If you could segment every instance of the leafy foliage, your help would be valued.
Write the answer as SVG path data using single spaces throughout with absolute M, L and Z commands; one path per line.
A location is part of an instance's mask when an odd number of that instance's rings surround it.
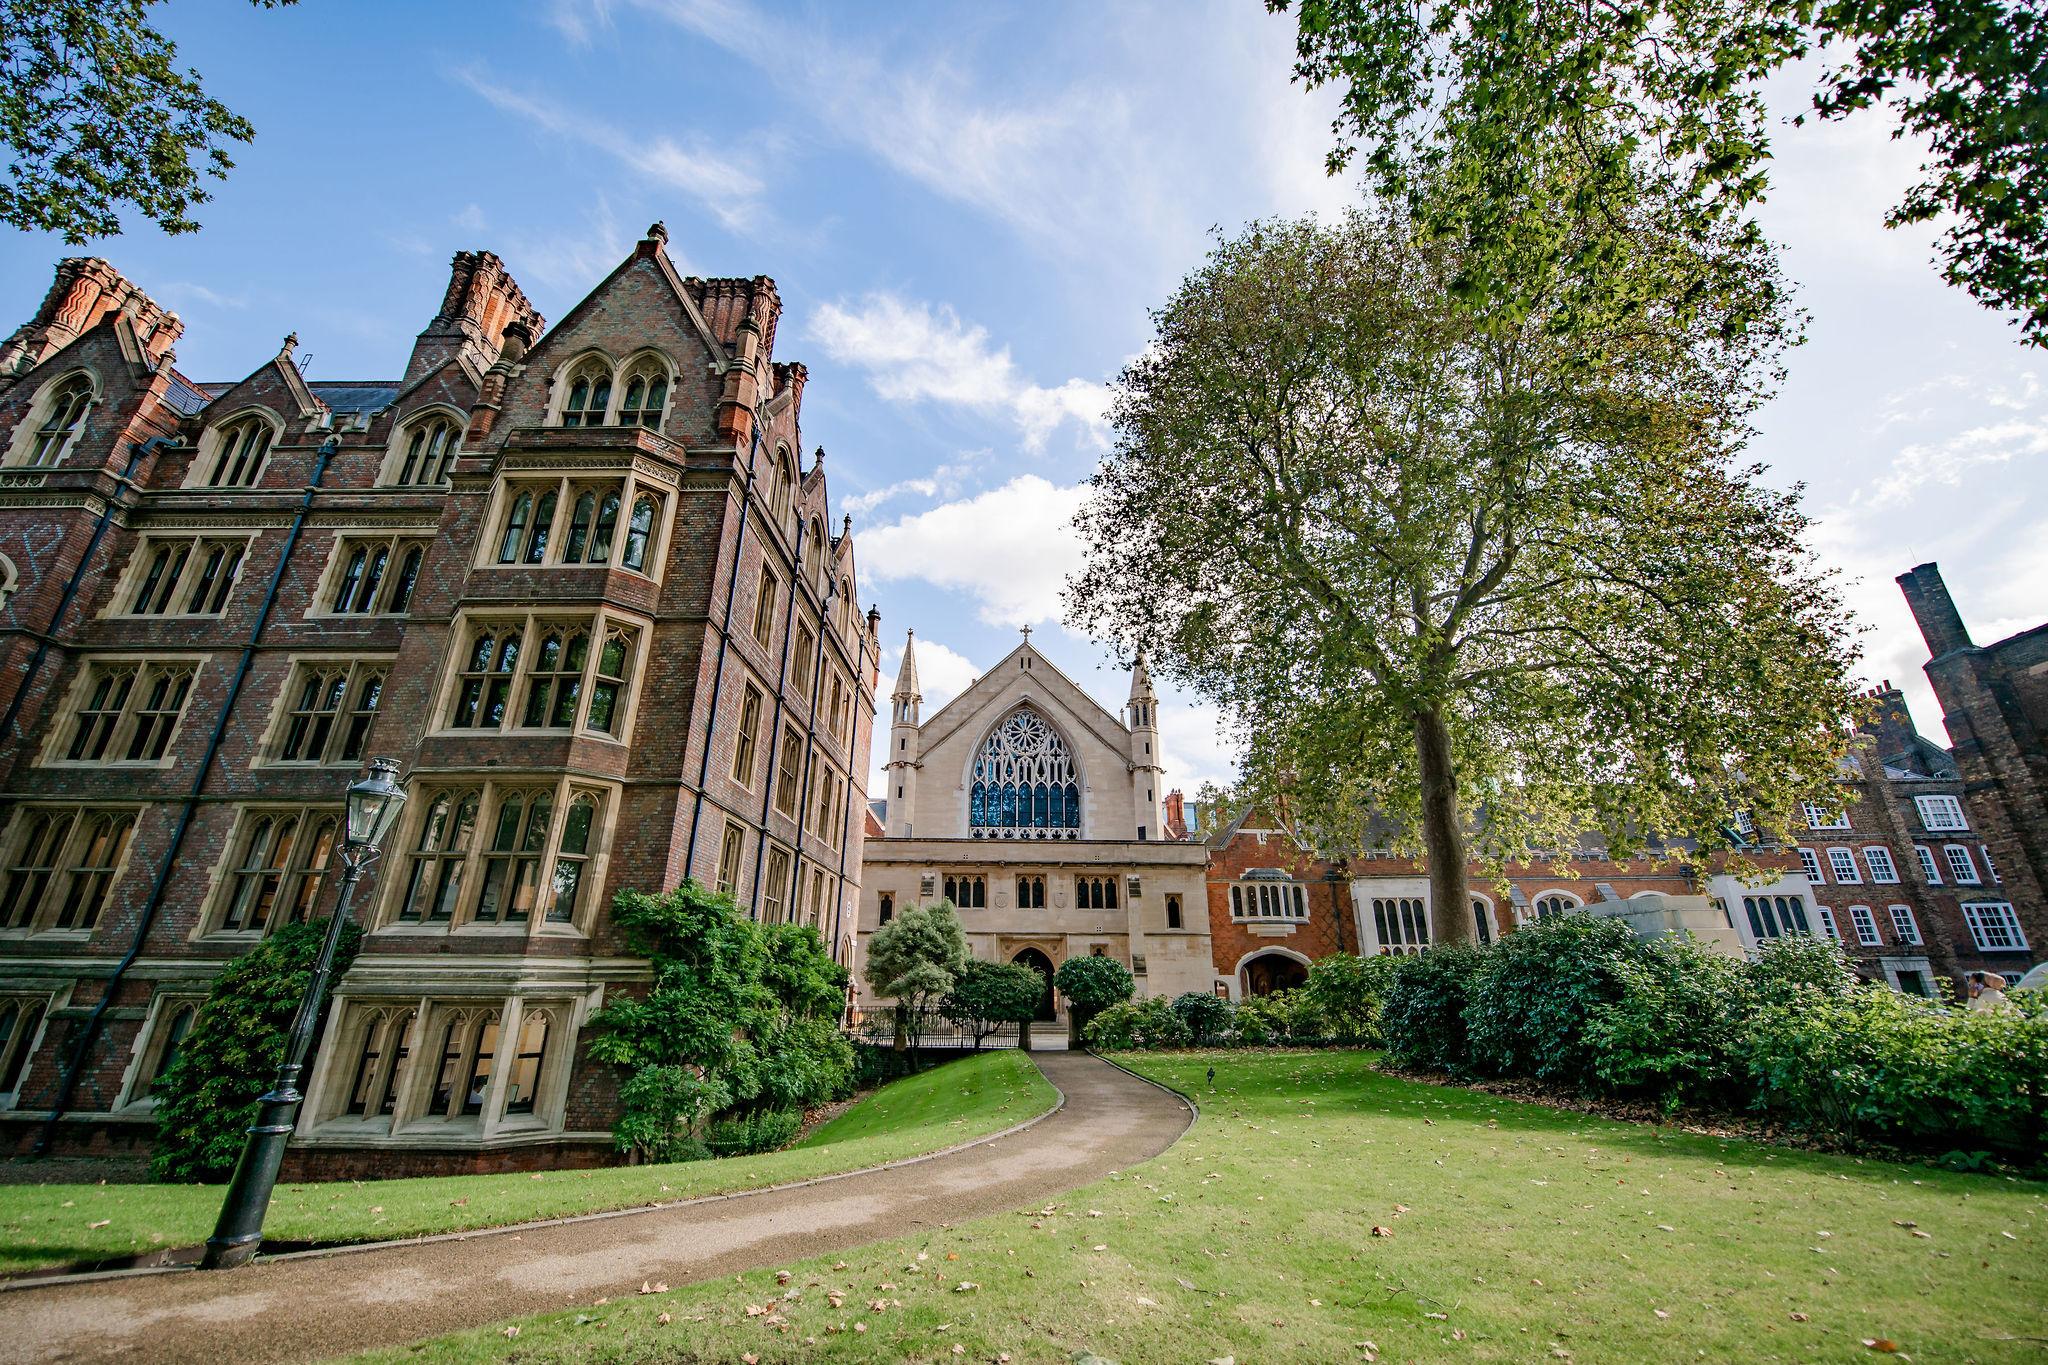
M 1266 995 L 1248 997 L 1238 1003 L 1233 1019 L 1234 1041 L 1241 1045 L 1254 1047 L 1278 1045 L 1291 1041 L 1307 1041 L 1314 1036 L 1312 1031 L 1301 1028 L 1300 991 L 1283 989 Z
M 1380 1013 L 1396 969 L 1396 960 L 1388 955 L 1335 954 L 1313 962 L 1300 992 L 1319 1018 L 1324 1033 L 1338 1043 L 1355 1046 L 1377 1046 L 1380 1041 Z
M 1431 231 L 1481 248 L 1468 281 L 1475 292 L 1501 301 L 1522 298 L 1556 274 L 1591 281 L 1605 273 L 1603 233 L 1583 231 L 1610 210 L 1617 187 L 1645 174 L 1662 223 L 1697 241 L 1730 228 L 1750 244 L 1762 239 L 1747 213 L 1766 193 L 1771 147 L 1763 87 L 1780 68 L 1826 51 L 1812 110 L 1830 120 L 1881 104 L 1931 148 L 1922 179 L 1887 216 L 1888 225 L 1948 220 L 1941 249 L 1944 276 L 1990 307 L 2015 310 L 2027 340 L 2048 346 L 2048 193 L 2041 185 L 2048 134 L 2048 12 L 2027 0 L 1627 0 L 1601 5 L 1548 5 L 1532 0 L 1267 0 L 1270 10 L 1298 9 L 1297 78 L 1342 88 L 1333 171 L 1364 145 L 1368 174 L 1378 189 L 1410 205 Z M 1561 198 L 1545 188 L 1546 162 L 1567 157 L 1587 193 Z
M 1171 1001 L 1174 1012 L 1188 1028 L 1194 1041 L 1202 1046 L 1218 1042 L 1231 1031 L 1235 1011 L 1231 1002 L 1211 992 L 1186 992 Z
M 1613 966 L 1621 997 L 1590 1012 L 1585 1027 L 1585 1042 L 1591 1054 L 1593 1080 L 1616 1093 L 1654 1097 L 1668 1112 L 1685 1105 L 1736 1103 L 1745 1060 L 1739 1050 L 1748 995 L 1743 962 L 1714 952 L 1689 936 L 1660 939 L 1641 951 L 1620 955 Z
M 748 1155 L 777 1150 L 792 1141 L 801 1129 L 802 1115 L 801 1110 L 769 1108 L 712 1124 L 705 1142 L 713 1155 L 721 1157 Z
M 1586 913 L 1526 926 L 1507 935 L 1481 955 L 1479 975 L 1466 1015 L 1471 1058 L 1479 1070 L 1500 1076 L 1525 1076 L 1551 1083 L 1584 1086 L 1593 1079 L 1593 1048 L 1587 1034 L 1587 1022 L 1598 1010 L 1619 1000 L 1624 990 L 1621 966 L 1640 957 L 1643 948 L 1627 923 Z
M 1751 411 L 1772 390 L 1790 322 L 1758 301 L 1775 270 L 1762 250 L 1707 255 L 1624 203 L 1625 238 L 1599 246 L 1611 286 L 1648 302 L 1635 316 L 1591 311 L 1556 293 L 1516 310 L 1475 311 L 1464 296 L 1473 257 L 1391 208 L 1338 221 L 1265 221 L 1220 244 L 1156 316 L 1155 342 L 1120 374 L 1112 406 L 1117 442 L 1076 521 L 1089 558 L 1068 589 L 1069 620 L 1090 634 L 1148 648 L 1162 671 L 1218 704 L 1245 743 L 1244 797 L 1288 806 L 1297 832 L 1338 856 L 1365 844 L 1365 817 L 1390 821 L 1395 844 L 1428 860 L 1434 904 L 1465 905 L 1468 853 L 1488 869 L 1546 858 L 1596 830 L 1616 857 L 1657 852 L 1651 835 L 1740 856 L 1728 816 L 1742 808 L 1767 828 L 1791 828 L 1797 804 L 1832 783 L 1858 701 L 1848 681 L 1854 642 L 1830 575 L 1816 566 L 1797 494 L 1767 490 L 1740 456 Z M 1698 280 L 1702 293 L 1686 311 L 1659 302 L 1670 278 Z M 1471 917 L 1440 916 L 1444 941 L 1470 939 Z
M 1478 987 L 1481 952 L 1467 945 L 1452 945 L 1397 959 L 1390 988 L 1381 1008 L 1381 1025 L 1385 1051 L 1398 1066 L 1465 1076 L 1471 1071 L 1466 1012 Z
M 151 1169 L 163 1181 L 224 1181 L 232 1174 L 262 1095 L 269 1089 L 284 1059 L 289 1030 L 319 954 L 328 920 L 284 925 L 221 971 L 176 1055 L 155 1085 L 157 1137 Z M 323 996 L 317 1017 L 323 1018 L 333 983 L 348 969 L 362 941 L 359 926 L 345 925 L 332 971 L 328 998 Z
M 914 1017 L 928 1010 L 949 993 L 969 960 L 964 933 L 953 905 L 948 900 L 906 908 L 870 936 L 865 967 L 868 983 L 877 995 L 897 1000 L 899 1007 Z
M 758 1111 L 800 1109 L 849 1092 L 854 1065 L 853 1050 L 836 1026 L 849 978 L 809 926 L 761 926 L 748 921 L 728 897 L 713 893 L 692 880 L 660 896 L 625 890 L 616 899 L 613 917 L 633 951 L 649 959 L 655 980 L 645 996 L 615 998 L 592 1018 L 591 1057 L 629 1069 L 615 1134 L 620 1147 L 656 1160 L 680 1159 L 695 1150 L 697 1134 L 707 1116 L 732 1107 L 742 1119 Z
M 1082 1038 L 1088 1047 L 1101 1051 L 1145 1050 L 1184 1047 L 1195 1041 L 1193 1031 L 1168 1000 L 1162 997 L 1151 997 L 1141 1001 L 1122 1001 L 1103 1008 L 1084 1028 Z
M 1069 956 L 1056 968 L 1054 986 L 1069 999 L 1071 1012 L 1083 1027 L 1098 1012 L 1130 999 L 1135 989 L 1135 980 L 1130 970 L 1119 961 L 1107 955 L 1090 955 Z
M 122 232 L 118 208 L 131 204 L 168 234 L 196 231 L 191 208 L 210 199 L 201 176 L 223 179 L 233 165 L 225 144 L 252 140 L 252 124 L 203 92 L 197 71 L 177 69 L 175 45 L 149 23 L 147 10 L 159 0 L 0 0 L 0 41 L 4 41 L 6 81 L 0 83 L 0 131 L 10 155 L 6 179 L 0 181 L 0 220 L 20 229 L 58 232 L 71 244 Z M 267 9 L 295 0 L 253 0 Z
M 942 1014 L 953 1022 L 972 1031 L 978 1047 L 982 1039 L 1006 1023 L 1029 1023 L 1035 1016 L 1044 991 L 1044 979 L 1036 970 L 1018 963 L 999 963 L 970 958 L 957 974 L 952 989 L 939 1006 Z

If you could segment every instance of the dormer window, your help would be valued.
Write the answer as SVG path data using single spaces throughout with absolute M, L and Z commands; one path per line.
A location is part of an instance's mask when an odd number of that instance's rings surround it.
M 391 484 L 409 486 L 447 484 L 450 480 L 460 438 L 454 422 L 444 416 L 436 415 L 417 421 L 407 429 L 399 444 L 402 454 L 390 480 Z
M 251 416 L 232 422 L 220 431 L 206 485 L 210 487 L 252 487 L 257 483 L 275 433 L 269 423 L 260 417 Z
M 668 380 L 665 370 L 650 362 L 643 361 L 636 365 L 625 381 L 617 424 L 658 430 L 662 423 L 668 390 Z
M 611 371 L 600 362 L 592 361 L 580 366 L 573 372 L 562 414 L 562 426 L 571 428 L 603 425 L 609 408 L 612 389 Z
M 92 385 L 85 375 L 75 374 L 61 381 L 46 399 L 46 415 L 35 431 L 23 463 L 31 467 L 47 467 L 59 464 L 81 430 L 93 397 Z

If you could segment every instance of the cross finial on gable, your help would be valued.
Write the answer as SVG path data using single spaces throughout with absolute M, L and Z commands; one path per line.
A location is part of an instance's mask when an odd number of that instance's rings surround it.
M 1025 642 L 1028 643 L 1033 629 L 1031 625 L 1028 624 L 1021 627 L 1021 632 Z

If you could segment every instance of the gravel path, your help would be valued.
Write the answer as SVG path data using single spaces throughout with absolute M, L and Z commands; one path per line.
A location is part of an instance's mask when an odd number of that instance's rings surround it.
M 569 1307 L 636 1291 L 644 1279 L 682 1284 L 842 1249 L 1031 1205 L 1159 1154 L 1181 1135 L 1192 1117 L 1179 1099 L 1090 1056 L 1076 1053 L 1033 1055 L 1041 1070 L 1067 1097 L 1062 1110 L 1027 1129 L 914 1164 L 853 1174 L 810 1186 L 720 1198 L 622 1216 L 468 1234 L 433 1241 L 279 1258 L 229 1272 L 134 1275 L 0 1293 L 0 1361 L 204 1361 L 207 1365 L 321 1358 L 375 1346 L 401 1344 L 526 1313 Z

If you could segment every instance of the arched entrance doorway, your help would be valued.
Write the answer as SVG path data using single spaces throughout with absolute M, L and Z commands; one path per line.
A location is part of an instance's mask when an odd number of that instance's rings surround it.
M 1279 991 L 1297 988 L 1306 982 L 1307 966 L 1294 957 L 1275 952 L 1270 952 L 1250 959 L 1241 965 L 1241 976 L 1244 993 L 1247 997 L 1266 996 Z
M 1053 986 L 1054 966 L 1047 955 L 1038 949 L 1027 947 L 1016 954 L 1011 961 L 1030 968 L 1039 974 L 1043 983 L 1038 1009 L 1034 1017 L 1034 1022 L 1050 1022 L 1056 1019 L 1056 1005 Z

